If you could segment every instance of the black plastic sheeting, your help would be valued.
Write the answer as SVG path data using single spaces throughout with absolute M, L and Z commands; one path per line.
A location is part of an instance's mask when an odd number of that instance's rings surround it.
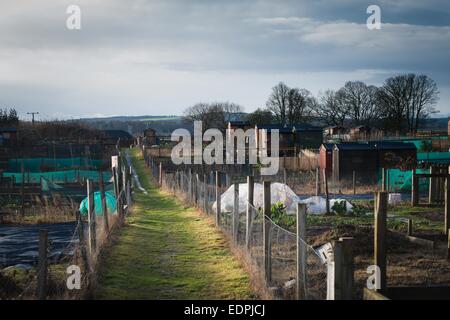
M 0 267 L 2 268 L 19 264 L 30 265 L 37 265 L 38 250 L 39 234 L 39 230 L 44 229 L 48 230 L 49 246 L 49 250 L 48 255 L 50 262 L 56 262 L 63 257 L 73 255 L 74 244 L 78 243 L 78 236 L 76 232 L 76 222 L 68 222 L 66 223 L 30 225 L 0 225 Z

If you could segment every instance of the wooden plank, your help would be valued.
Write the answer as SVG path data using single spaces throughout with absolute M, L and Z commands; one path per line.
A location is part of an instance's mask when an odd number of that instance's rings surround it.
M 334 300 L 352 300 L 354 297 L 354 258 L 352 248 L 354 239 L 350 237 L 339 238 L 339 241 L 334 241 Z
M 434 250 L 435 246 L 435 242 L 430 240 L 407 235 L 406 238 L 412 243 L 414 243 L 424 247 L 430 250 Z
M 233 205 L 232 226 L 232 232 L 233 238 L 235 243 L 238 243 L 238 238 L 239 218 L 239 183 L 235 182 L 237 183 L 234 183 L 234 200 Z
M 413 207 L 418 205 L 419 201 L 418 195 L 419 197 L 419 192 L 418 187 L 419 189 L 418 178 L 415 170 L 416 169 L 412 170 L 412 174 L 411 195 L 411 204 Z
M 445 229 L 444 231 L 446 235 L 450 234 L 448 233 L 450 228 L 450 182 L 448 176 L 445 180 L 444 198 L 445 208 L 445 218 L 444 225 Z
M 377 192 L 376 203 L 375 217 L 374 254 L 374 264 L 379 267 L 380 271 L 380 290 L 386 290 L 386 277 L 387 259 L 386 255 L 387 251 L 386 242 L 386 232 L 387 228 L 386 224 L 387 216 L 387 192 Z
M 319 196 L 321 192 L 320 187 L 320 169 L 318 168 L 316 168 L 316 196 Z
M 104 229 L 106 232 L 107 235 L 109 231 L 109 222 L 107 208 L 106 202 L 106 198 L 104 186 L 103 175 L 101 171 L 99 171 L 99 186 L 101 199 L 102 211 L 103 221 L 104 225 Z
M 48 240 L 48 230 L 39 230 L 39 244 L 38 257 L 37 290 L 37 295 L 39 300 L 43 300 L 46 299 L 47 291 L 47 287 L 48 269 L 47 262 Z
M 270 181 L 263 181 L 263 215 L 264 213 L 263 220 L 263 251 L 264 271 L 265 279 L 268 283 L 272 280 L 271 259 L 270 233 L 271 225 L 271 221 L 265 217 L 270 217 L 271 213 L 271 208 Z
M 307 256 L 306 235 L 306 204 L 298 203 L 297 206 L 296 228 L 297 236 L 297 250 L 296 261 L 297 265 L 296 288 L 297 300 L 307 300 L 306 285 L 307 278 L 306 271 Z
M 356 173 L 353 169 L 353 180 L 352 178 L 353 186 L 353 193 L 355 196 L 356 192 Z
M 429 196 L 428 203 L 431 204 L 435 202 L 436 190 L 436 178 L 432 177 L 430 177 L 429 180 Z M 430 174 L 435 174 L 436 172 L 436 167 L 432 166 L 430 166 Z
M 215 174 L 216 192 L 216 220 L 216 226 L 220 226 L 221 210 L 221 201 L 220 182 L 220 172 L 218 171 L 217 170 Z
M 413 232 L 413 223 L 412 219 L 407 219 L 407 234 L 408 236 L 412 236 Z
M 250 247 L 252 230 L 251 231 L 253 215 L 254 195 L 254 177 L 252 176 L 247 176 L 247 200 L 246 221 L 246 247 L 248 248 Z
M 365 287 L 363 291 L 363 299 L 366 300 L 391 300 L 379 292 L 375 291 L 376 290 L 371 290 Z
M 330 207 L 329 196 L 328 183 L 328 179 L 326 174 L 326 170 L 324 168 L 323 172 L 325 188 L 326 204 L 326 214 L 329 215 L 330 213 Z
M 88 247 L 90 256 L 92 257 L 96 250 L 96 223 L 95 214 L 94 197 L 94 193 L 92 180 L 88 179 L 87 182 L 88 205 L 88 223 L 89 227 L 88 232 L 89 239 L 88 240 Z

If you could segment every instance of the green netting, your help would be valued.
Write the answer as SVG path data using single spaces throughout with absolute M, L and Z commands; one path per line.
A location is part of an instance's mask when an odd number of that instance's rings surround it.
M 417 153 L 417 160 L 420 161 L 424 161 L 429 163 L 442 164 L 450 164 L 450 152 L 430 152 L 428 153 Z
M 386 181 L 387 185 L 389 191 L 394 192 L 411 192 L 412 178 L 412 170 L 404 171 L 397 169 L 388 169 L 387 172 L 387 177 Z M 419 192 L 424 192 L 428 191 L 429 183 L 429 179 L 419 179 Z M 425 173 L 429 173 L 429 169 L 417 169 L 416 173 L 420 174 Z M 381 186 L 381 170 L 378 176 L 379 185 Z
M 106 193 L 105 191 L 106 204 L 107 212 L 110 214 L 115 214 L 116 212 L 116 199 L 113 193 L 108 191 Z M 102 205 L 100 192 L 95 192 L 94 195 L 94 206 L 95 214 L 97 215 L 101 215 L 102 213 Z M 86 215 L 88 212 L 88 198 L 86 197 L 80 204 L 79 210 L 82 215 Z
M 41 172 L 35 172 L 25 173 L 23 176 L 22 173 L 10 172 L 4 172 L 2 177 L 10 178 L 14 178 L 16 183 L 22 183 L 22 177 L 24 177 L 25 183 L 40 183 L 41 177 L 53 183 L 70 183 L 77 182 L 83 180 L 89 179 L 95 182 L 99 181 L 99 175 L 98 171 L 82 170 L 69 170 L 65 171 Z M 111 173 L 108 171 L 103 171 L 103 181 L 109 181 L 111 177 Z
M 88 168 L 94 168 L 99 169 L 103 164 L 103 160 L 96 160 L 85 157 L 75 157 L 73 158 L 17 158 L 8 160 L 8 171 L 13 172 L 21 172 L 22 164 L 23 161 L 24 170 L 32 172 L 38 172 L 42 171 L 42 168 L 50 168 L 55 169 L 52 171 L 58 171 L 68 169 L 81 168 L 79 167 Z

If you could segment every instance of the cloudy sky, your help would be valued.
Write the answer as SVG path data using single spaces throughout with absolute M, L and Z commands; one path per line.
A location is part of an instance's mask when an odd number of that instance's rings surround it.
M 91 116 L 126 115 L 156 115 L 181 114 L 185 107 L 201 101 L 230 101 L 242 104 L 247 112 L 264 105 L 272 87 L 281 80 L 291 86 L 309 89 L 314 95 L 325 89 L 337 89 L 349 80 L 360 80 L 379 86 L 386 78 L 396 74 L 410 72 L 427 74 L 437 82 L 441 93 L 438 107 L 445 116 L 450 112 L 450 2 L 446 0 L 295 0 L 126 0 L 0 0 L 0 107 L 15 107 L 23 117 L 29 111 L 39 111 L 42 118 L 69 118 Z M 82 12 L 82 30 L 66 29 L 67 7 L 73 4 L 78 5 Z M 367 7 L 372 4 L 379 5 L 381 9 L 382 30 L 367 30 Z

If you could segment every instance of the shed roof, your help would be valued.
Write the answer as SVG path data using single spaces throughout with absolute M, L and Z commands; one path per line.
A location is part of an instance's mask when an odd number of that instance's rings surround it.
M 114 139 L 130 139 L 134 138 L 127 132 L 122 130 L 103 130 L 102 132 L 108 137 Z
M 415 144 L 411 143 L 394 142 L 386 141 L 381 141 L 377 142 L 372 143 L 377 149 L 382 150 L 417 150 Z
M 264 129 L 270 132 L 271 130 L 278 129 L 280 133 L 290 133 L 295 131 L 299 132 L 300 131 L 306 132 L 304 131 L 322 131 L 324 130 L 320 127 L 314 126 L 306 124 L 297 124 L 284 126 L 277 124 L 269 124 L 267 125 L 257 125 L 258 130 L 259 129 Z
M 17 132 L 17 129 L 15 128 L 10 127 L 8 128 L 1 128 L 0 126 L 0 132 Z
M 332 150 L 334 146 L 334 144 L 330 143 L 324 143 L 320 146 L 323 147 L 324 147 L 324 149 L 328 150 Z
M 339 144 L 335 144 L 335 149 L 342 150 L 376 150 L 376 148 L 373 144 L 365 143 L 343 143 Z

